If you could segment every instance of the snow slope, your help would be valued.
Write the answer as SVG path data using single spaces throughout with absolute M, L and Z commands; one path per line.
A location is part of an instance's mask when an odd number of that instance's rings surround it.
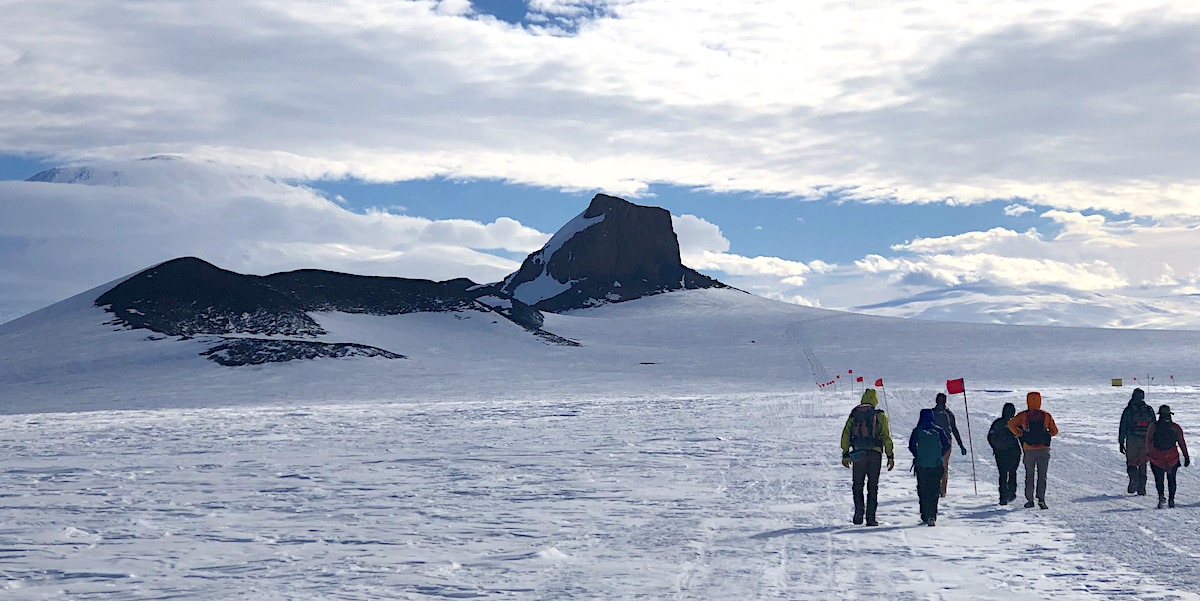
M 199 357 L 203 340 L 148 340 L 145 331 L 117 330 L 82 296 L 0 327 L 0 450 L 7 460 L 0 472 L 0 583 L 5 599 L 299 598 L 662 599 L 1199 599 L 1200 489 L 1191 468 L 1181 470 L 1179 509 L 1156 511 L 1150 498 L 1127 496 L 1114 431 L 1130 389 L 1108 387 L 1109 377 L 1157 377 L 1147 401 L 1171 404 L 1188 433 L 1200 422 L 1200 332 L 1096 330 L 907 321 L 803 308 L 724 289 L 681 291 L 546 318 L 546 330 L 582 342 L 580 348 L 546 344 L 507 321 L 480 313 L 379 316 L 315 313 L 330 342 L 354 341 L 401 353 L 409 359 L 332 359 L 227 369 Z M 1021 404 L 1027 389 L 1041 390 L 1063 433 L 1054 443 L 1047 511 L 997 506 L 985 431 L 1004 401 Z M 879 528 L 850 525 L 849 471 L 839 465 L 838 436 L 857 394 L 813 385 L 847 370 L 883 380 L 900 465 L 882 477 Z M 937 528 L 921 527 L 904 443 L 917 415 L 948 377 L 967 379 L 977 494 L 968 457 L 953 456 L 950 490 Z M 961 396 L 952 402 L 966 431 Z

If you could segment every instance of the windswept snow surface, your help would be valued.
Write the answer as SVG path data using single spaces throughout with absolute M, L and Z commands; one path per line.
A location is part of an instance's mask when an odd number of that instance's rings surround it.
M 882 480 L 879 528 L 850 525 L 849 471 L 838 465 L 837 437 L 852 400 L 849 394 L 717 395 L 585 398 L 564 394 L 513 402 L 437 402 L 12 415 L 0 417 L 0 447 L 6 459 L 0 478 L 1 585 L 6 599 L 310 598 L 653 599 L 1198 599 L 1200 490 L 1190 468 L 1182 471 L 1179 509 L 1155 511 L 1150 497 L 1127 497 L 1113 433 L 1125 390 L 1055 389 L 1043 391 L 1064 432 L 1055 444 L 1047 511 L 996 506 L 992 464 L 982 450 L 988 417 L 1018 393 L 976 393 L 972 413 L 980 494 L 974 493 L 968 459 L 956 455 L 938 527 L 921 527 L 906 452 Z M 899 451 L 918 409 L 934 390 L 897 390 L 889 394 Z M 1152 393 L 1151 402 L 1172 401 L 1183 425 L 1200 423 L 1197 390 Z
M 181 341 L 103 325 L 107 315 L 78 298 L 0 327 L 0 516 L 0 585 L 4 599 L 314 598 L 649 599 L 1200 599 L 1200 487 L 1191 468 L 1181 470 L 1178 509 L 1155 511 L 1153 497 L 1128 496 L 1114 433 L 1131 388 L 1107 387 L 1110 377 L 1157 377 L 1147 401 L 1171 404 L 1186 432 L 1200 432 L 1200 333 L 945 324 L 862 316 L 791 306 L 728 290 L 700 289 L 546 317 L 546 330 L 579 341 L 583 347 L 548 345 L 506 320 L 480 312 L 380 316 L 314 313 L 332 341 L 365 343 L 408 356 L 406 360 L 334 359 L 226 369 L 199 357 L 203 340 Z M 1047 511 L 998 506 L 985 433 L 1004 401 L 1022 405 L 1027 390 L 1041 390 L 1063 433 L 1054 443 Z M 817 390 L 813 383 L 849 373 L 884 381 L 899 466 L 882 477 L 879 528 L 851 526 L 850 473 L 839 464 L 838 437 L 859 392 Z M 937 528 L 921 527 L 905 443 L 918 411 L 954 376 L 967 378 L 978 494 L 967 457 L 953 456 L 950 488 Z M 960 396 L 952 398 L 962 431 L 968 430 Z

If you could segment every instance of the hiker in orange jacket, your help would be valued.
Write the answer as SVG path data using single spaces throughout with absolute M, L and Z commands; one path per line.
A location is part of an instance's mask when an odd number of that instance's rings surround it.
M 1027 501 L 1025 508 L 1034 508 L 1036 497 L 1037 505 L 1042 509 L 1048 509 L 1045 498 L 1051 441 L 1052 437 L 1058 435 L 1059 431 L 1051 415 L 1042 409 L 1042 398 L 1039 392 L 1034 391 L 1027 394 L 1027 409 L 1015 415 L 1008 423 L 1009 430 L 1021 440 L 1025 473 L 1025 494 Z

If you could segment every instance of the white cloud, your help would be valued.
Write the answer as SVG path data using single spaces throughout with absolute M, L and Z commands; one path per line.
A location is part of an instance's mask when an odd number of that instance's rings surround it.
M 191 254 L 233 271 L 262 274 L 300 268 L 319 268 L 363 274 L 433 279 L 468 277 L 480 283 L 496 281 L 516 269 L 520 263 L 485 251 L 531 252 L 546 242 L 550 236 L 505 217 L 488 224 L 464 220 L 433 220 L 381 212 L 353 213 L 306 188 L 237 173 L 215 166 L 179 161 L 147 161 L 93 168 L 91 182 L 101 185 L 0 181 L 0 291 L 0 310 L 26 312 L 167 259 Z
M 488 178 L 573 190 L 597 189 L 628 196 L 645 193 L 648 183 L 808 195 L 842 188 L 850 197 L 917 202 L 1018 198 L 1071 213 L 1096 208 L 1147 216 L 1200 215 L 1200 182 L 1191 159 L 1200 151 L 1200 72 L 1186 68 L 1200 58 L 1200 6 L 1193 2 L 1114 3 L 1101 0 L 978 2 L 843 2 L 644 0 L 599 1 L 539 0 L 529 7 L 561 25 L 525 28 L 475 14 L 466 0 L 391 2 L 291 0 L 132 3 L 115 1 L 20 0 L 6 3 L 0 36 L 0 151 L 83 158 L 131 157 L 168 152 L 235 163 L 282 177 L 354 176 L 381 181 L 431 177 Z
M 1033 208 L 1026 205 L 1018 204 L 1007 205 L 1003 210 L 1003 212 L 1006 216 L 1017 217 L 1036 211 Z

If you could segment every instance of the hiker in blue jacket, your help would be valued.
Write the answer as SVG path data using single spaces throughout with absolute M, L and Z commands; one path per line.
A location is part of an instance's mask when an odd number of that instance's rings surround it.
M 942 478 L 945 467 L 944 457 L 948 455 L 951 449 L 950 437 L 946 431 L 936 425 L 934 421 L 934 411 L 930 409 L 921 409 L 918 423 L 909 438 L 909 450 L 913 454 L 922 524 L 934 527 L 936 519 Z

